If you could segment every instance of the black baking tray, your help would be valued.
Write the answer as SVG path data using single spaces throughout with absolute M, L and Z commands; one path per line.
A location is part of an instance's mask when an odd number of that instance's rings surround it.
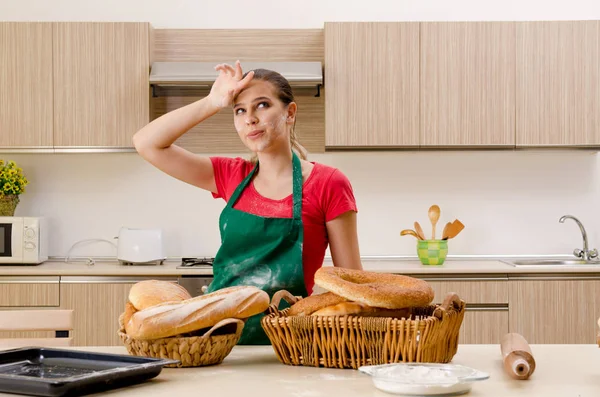
M 26 347 L 12 350 L 0 351 L 0 392 L 38 396 L 78 396 L 95 393 L 140 383 L 157 376 L 161 371 L 164 365 L 178 363 L 177 360 L 163 359 L 62 349 L 34 347 Z

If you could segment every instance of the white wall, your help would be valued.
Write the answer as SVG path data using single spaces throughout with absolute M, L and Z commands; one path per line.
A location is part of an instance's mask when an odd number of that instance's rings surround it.
M 413 238 L 399 236 L 399 231 L 417 220 L 426 226 L 428 206 L 436 202 L 442 209 L 441 223 L 460 217 L 467 229 L 450 245 L 450 254 L 568 254 L 582 243 L 575 223 L 559 224 L 558 217 L 568 213 L 578 216 L 587 227 L 592 247 L 599 246 L 600 212 L 599 163 L 597 153 L 581 151 L 400 152 L 332 153 L 311 156 L 312 160 L 339 167 L 352 180 L 359 207 L 359 235 L 362 254 L 367 255 L 415 255 L 415 246 Z M 31 182 L 16 215 L 45 215 L 51 219 L 52 230 L 50 255 L 63 257 L 74 242 L 90 238 L 112 239 L 121 227 L 162 227 L 165 232 L 169 256 L 214 255 L 219 245 L 218 215 L 224 204 L 206 193 L 164 175 L 147 164 L 134 153 L 107 154 L 0 154 L 0 158 L 16 160 L 23 168 Z M 203 2 L 197 0 L 89 1 L 0 0 L 0 20 L 150 21 L 156 28 L 321 28 L 325 20 L 517 20 L 600 19 L 600 2 L 594 1 L 444 1 L 263 1 L 258 3 L 227 0 Z M 79 246 L 72 255 L 113 255 L 114 247 L 101 243 Z
M 0 20 L 101 21 L 149 21 L 158 28 L 323 28 L 323 21 L 448 20 L 551 20 L 574 19 L 600 19 L 600 3 L 596 0 L 506 0 L 502 1 L 478 0 L 308 0 L 285 1 L 279 0 L 246 1 L 234 0 L 203 1 L 199 0 L 40 0 L 0 0 Z

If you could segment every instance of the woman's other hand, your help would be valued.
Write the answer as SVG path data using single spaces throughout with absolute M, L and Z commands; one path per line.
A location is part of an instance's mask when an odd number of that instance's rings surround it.
M 254 75 L 254 71 L 250 71 L 243 79 L 243 73 L 239 59 L 235 64 L 235 68 L 227 64 L 220 64 L 215 67 L 219 74 L 212 87 L 209 96 L 214 106 L 220 109 L 231 106 L 234 98 L 236 97 L 238 93 L 248 86 Z

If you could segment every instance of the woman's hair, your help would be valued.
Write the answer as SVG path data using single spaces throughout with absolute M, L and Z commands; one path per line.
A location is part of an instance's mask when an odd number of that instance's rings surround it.
M 279 100 L 286 106 L 295 101 L 292 89 L 287 79 L 277 72 L 265 69 L 255 69 L 254 72 L 253 80 L 262 80 L 271 83 L 275 89 Z M 290 134 L 290 141 L 292 148 L 302 160 L 307 160 L 307 151 L 298 141 L 295 131 L 295 124 L 296 120 L 294 120 L 294 124 L 291 129 Z M 256 153 L 251 159 L 252 163 L 257 161 Z M 244 73 L 245 78 L 248 72 Z

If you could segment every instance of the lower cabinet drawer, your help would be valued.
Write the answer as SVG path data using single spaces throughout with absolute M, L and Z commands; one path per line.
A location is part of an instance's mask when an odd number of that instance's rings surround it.
M 429 280 L 424 278 L 431 286 L 435 293 L 434 303 L 442 303 L 445 297 L 451 292 L 456 293 L 460 298 L 466 302 L 467 307 L 471 304 L 508 304 L 509 300 L 509 285 L 508 280 L 496 280 L 498 279 L 488 280 L 483 279 L 475 280 Z
M 5 276 L 0 278 L 0 307 L 58 307 L 60 304 L 60 288 L 58 276 L 38 277 L 20 277 Z
M 499 344 L 502 337 L 509 332 L 509 314 L 508 310 L 470 310 L 466 309 L 464 319 L 460 331 L 459 340 L 459 344 Z

